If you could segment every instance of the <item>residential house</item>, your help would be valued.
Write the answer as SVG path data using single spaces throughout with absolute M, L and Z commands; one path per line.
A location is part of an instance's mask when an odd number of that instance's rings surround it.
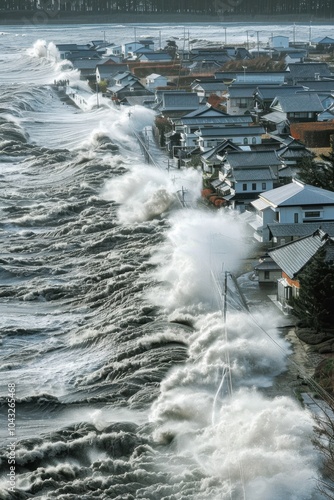
M 327 63 L 310 62 L 304 63 L 299 63 L 289 64 L 286 69 L 285 80 L 287 84 L 293 85 L 314 79 L 317 80 L 325 78 L 329 78 L 332 76 L 331 72 Z
M 144 49 L 146 48 L 150 50 L 153 50 L 154 46 L 154 42 L 151 40 L 145 40 L 141 41 L 135 41 L 124 43 L 121 48 L 121 52 L 123 56 L 124 60 L 130 57 L 133 57 L 134 53 L 140 49 Z
M 138 56 L 138 60 L 142 63 L 154 63 L 152 64 L 161 63 L 172 62 L 173 60 L 170 54 L 166 52 L 149 52 L 147 53 L 143 53 L 139 55 Z
M 290 136 L 282 140 L 282 145 L 277 151 L 278 156 L 283 160 L 285 165 L 288 165 L 292 167 L 297 167 L 301 160 L 307 158 L 312 159 L 314 156 L 312 152 L 306 148 L 306 146 L 298 140 Z
M 278 95 L 283 96 L 294 96 L 295 93 L 303 91 L 304 87 L 300 85 L 299 86 L 295 85 L 294 86 L 286 85 L 258 85 L 255 90 L 253 94 L 254 106 L 258 113 L 263 113 L 261 114 L 269 113 L 271 104 Z
M 152 73 L 146 77 L 146 88 L 149 90 L 154 90 L 158 87 L 166 87 L 168 81 L 167 77 L 154 73 Z
M 304 80 L 301 84 L 305 89 L 310 91 L 325 92 L 333 93 L 334 91 L 334 79 L 327 78 L 324 80 Z
M 241 145 L 246 146 L 250 144 L 261 144 L 262 140 L 262 136 L 265 132 L 264 128 L 260 126 L 239 127 L 234 125 L 229 127 L 225 126 L 219 127 L 206 127 L 205 125 L 201 127 L 194 133 L 197 138 L 197 143 L 202 153 L 216 146 L 223 141 L 228 140 L 237 145 Z
M 163 116 L 168 117 L 179 117 L 183 116 L 187 112 L 193 111 L 198 108 L 199 104 L 199 99 L 197 94 L 192 92 L 178 91 L 162 91 L 156 94 L 158 103 L 157 111 Z
M 249 206 L 252 201 L 256 200 L 258 196 L 262 191 L 276 187 L 279 183 L 279 172 L 283 165 L 275 151 L 230 151 L 226 154 L 219 173 L 219 178 L 221 184 L 215 186 L 217 193 L 229 202 L 231 208 L 244 212 Z
M 118 73 L 112 78 L 113 84 L 107 87 L 106 94 L 113 100 L 118 102 L 128 95 L 146 95 L 148 92 L 146 88 L 140 83 L 138 78 L 130 72 L 126 72 L 122 73 Z
M 277 95 L 271 105 L 271 113 L 263 115 L 261 119 L 264 124 L 267 124 L 268 128 L 272 130 L 276 127 L 277 131 L 281 133 L 285 132 L 285 133 L 289 132 L 289 124 L 297 122 L 316 122 L 319 113 L 324 109 L 317 94 L 315 93 L 305 91 L 290 95 Z
M 317 114 L 324 109 L 318 96 L 316 93 L 309 92 L 303 91 L 305 92 L 300 92 L 293 95 L 277 95 L 271 105 L 271 110 L 284 113 L 289 123 L 298 122 L 312 122 L 317 121 Z
M 249 113 L 254 110 L 254 96 L 255 84 L 233 84 L 228 87 L 226 94 L 225 92 L 226 102 L 226 110 L 228 114 L 233 115 L 238 115 L 243 114 L 248 112 Z
M 254 218 L 251 222 L 251 225 L 255 231 L 254 238 L 263 243 L 268 243 L 271 238 L 271 233 L 268 225 L 273 224 L 307 224 L 313 222 L 321 223 L 334 221 L 334 192 L 308 185 L 294 178 L 291 183 L 269 190 L 262 192 L 257 199 L 251 202 L 251 205 L 255 211 Z
M 120 104 L 124 106 L 142 106 L 154 110 L 156 106 L 155 97 L 154 93 L 139 95 L 133 95 L 133 93 L 125 95 L 122 99 L 121 98 Z
M 270 44 L 271 48 L 281 48 L 288 49 L 289 47 L 289 37 L 287 36 L 276 35 L 278 36 L 274 36 L 270 37 Z
M 319 222 L 302 223 L 298 224 L 292 223 L 274 223 L 268 224 L 270 246 L 275 247 L 293 241 L 311 234 L 319 228 Z M 334 222 L 321 222 L 321 228 L 332 237 L 334 237 Z
M 319 113 L 318 118 L 318 122 L 324 122 L 333 121 L 334 119 L 334 105 L 332 105 L 327 108 L 321 113 Z
M 258 282 L 260 286 L 269 285 L 277 287 L 277 280 L 281 278 L 282 273 L 281 269 L 277 263 L 267 254 L 260 258 L 258 264 L 254 266 L 255 275 L 257 276 Z
M 277 299 L 283 311 L 289 314 L 292 310 L 290 302 L 291 298 L 298 298 L 300 291 L 300 275 L 311 262 L 321 249 L 324 249 L 326 253 L 325 259 L 330 262 L 333 262 L 334 256 L 334 238 L 329 236 L 326 232 L 319 228 L 314 233 L 268 251 L 269 256 L 281 269 L 281 276 L 278 281 L 277 286 Z
M 327 37 L 322 38 L 317 41 L 316 47 L 318 50 L 325 51 L 330 51 L 334 49 L 334 39 L 330 37 L 326 36 Z
M 233 125 L 247 127 L 253 122 L 252 118 L 248 115 L 234 116 L 229 115 L 207 104 L 198 107 L 188 114 L 171 119 L 174 132 L 179 133 L 180 135 L 180 147 L 187 150 L 192 150 L 198 146 L 198 136 L 194 133 L 201 127 L 225 127 Z
M 108 83 L 114 83 L 115 76 L 120 74 L 129 73 L 129 69 L 128 65 L 123 63 L 119 64 L 109 64 L 105 63 L 96 65 L 96 80 L 99 84 L 103 79 Z
M 73 68 L 74 69 L 78 70 L 80 73 L 80 78 L 81 80 L 85 80 L 96 81 L 96 68 L 100 61 L 101 60 L 91 59 L 77 59 L 79 60 L 75 60 L 71 63 Z
M 218 97 L 222 97 L 228 88 L 226 84 L 216 79 L 212 78 L 201 78 L 200 80 L 196 79 L 191 85 L 192 92 L 196 92 L 199 97 L 201 103 L 205 103 L 210 96 L 214 94 L 218 96 Z
M 233 83 L 244 83 L 260 85 L 268 84 L 279 85 L 283 85 L 285 81 L 286 75 L 285 71 L 280 72 L 272 71 L 265 72 L 261 71 L 251 71 L 247 69 L 245 71 L 225 72 L 219 71 L 215 73 L 215 77 L 220 80 L 226 82 Z M 244 65 L 247 66 L 247 63 Z
M 221 165 L 225 158 L 227 152 L 232 151 L 239 151 L 242 149 L 231 141 L 232 140 L 227 139 L 220 143 L 216 146 L 206 151 L 201 154 L 201 158 L 203 174 L 203 179 L 211 179 L 211 184 L 214 189 L 216 188 L 215 182 L 217 181 L 217 185 L 221 184 L 221 180 L 218 180 L 218 175 Z
M 296 50 L 291 50 L 285 54 L 285 62 L 287 65 L 304 62 L 304 61 L 307 56 L 307 51 L 305 50 L 300 50 L 294 49 Z

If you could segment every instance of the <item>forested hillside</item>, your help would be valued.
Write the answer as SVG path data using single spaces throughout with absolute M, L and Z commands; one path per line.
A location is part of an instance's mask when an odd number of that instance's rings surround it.
M 100 13 L 164 13 L 187 14 L 226 15 L 230 14 L 248 16 L 262 15 L 275 16 L 293 14 L 300 14 L 316 17 L 332 18 L 334 13 L 334 0 L 216 0 L 162 0 L 1 0 L 0 11 L 13 12 L 44 10 L 85 14 Z

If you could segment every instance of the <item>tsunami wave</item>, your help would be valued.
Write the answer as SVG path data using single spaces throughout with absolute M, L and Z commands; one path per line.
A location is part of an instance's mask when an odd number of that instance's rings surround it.
M 245 499 L 254 500 L 321 499 L 316 484 L 322 461 L 312 445 L 313 420 L 310 414 L 288 396 L 267 397 L 265 390 L 273 385 L 273 378 L 286 370 L 290 345 L 280 336 L 274 316 L 250 316 L 235 281 L 243 260 L 250 252 L 242 222 L 237 215 L 203 210 L 196 202 L 200 196 L 201 173 L 194 169 L 169 171 L 144 164 L 133 133 L 152 123 L 155 115 L 138 106 L 131 111 L 92 107 L 86 114 L 61 101 L 51 87 L 50 68 L 55 65 L 46 58 L 45 43 L 40 41 L 28 53 L 28 62 L 21 67 L 17 84 L 5 82 L 8 93 L 1 95 L 0 172 L 2 181 L 0 204 L 1 219 L 0 296 L 2 366 L 0 370 L 3 388 L 15 381 L 17 389 L 16 493 L 9 491 L 6 479 L 8 456 L 5 426 L 1 426 L 0 484 L 2 499 L 35 499 L 192 500 Z M 194 207 L 183 209 L 177 199 L 181 189 Z M 32 66 L 38 78 L 24 85 Z M 6 411 L 7 395 L 2 389 L 0 407 Z M 227 294 L 223 293 L 226 278 Z

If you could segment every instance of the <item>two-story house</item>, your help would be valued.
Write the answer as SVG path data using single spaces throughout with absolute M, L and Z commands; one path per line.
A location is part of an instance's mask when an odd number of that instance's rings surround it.
M 329 222 L 334 222 L 334 192 L 306 184 L 294 178 L 291 183 L 269 190 L 262 192 L 251 204 L 255 212 L 251 225 L 254 230 L 254 238 L 259 241 L 265 243 L 269 243 L 272 238 L 272 231 L 271 226 L 278 224 L 280 227 L 280 239 L 289 242 L 287 234 L 291 234 L 291 225 L 295 225 L 295 234 L 298 234 L 298 224 L 318 223 Z
M 292 311 L 290 303 L 290 298 L 299 296 L 301 286 L 299 278 L 300 274 L 312 261 L 322 248 L 326 251 L 325 259 L 332 262 L 334 253 L 334 238 L 330 236 L 320 228 L 311 234 L 294 241 L 268 251 L 269 257 L 281 268 L 281 276 L 277 282 L 277 299 L 281 307 L 283 312 L 289 313 Z
M 280 112 L 284 114 L 286 119 L 289 123 L 298 122 L 313 122 L 317 121 L 317 115 L 324 110 L 318 95 L 316 93 L 303 91 L 305 92 L 299 92 L 293 95 L 277 95 L 271 105 L 271 110 Z
M 227 85 L 223 82 L 213 78 L 201 78 L 200 80 L 196 79 L 191 85 L 192 91 L 197 93 L 199 97 L 201 103 L 205 103 L 210 96 L 214 94 L 219 97 L 223 96 L 227 89 Z
M 226 153 L 225 157 L 220 169 L 218 178 L 222 184 L 215 186 L 218 194 L 228 201 L 231 208 L 236 209 L 242 212 L 249 208 L 251 202 L 257 199 L 259 194 L 268 189 L 272 189 L 279 184 L 279 171 L 284 166 L 282 160 L 277 156 L 276 151 L 265 150 L 261 151 L 230 151 Z
M 299 86 L 295 85 L 258 85 L 253 93 L 254 105 L 258 112 L 263 114 L 271 112 L 270 111 L 271 104 L 278 95 L 283 96 L 294 96 L 296 92 L 304 91 L 304 87 L 300 85 Z
M 243 114 L 254 110 L 254 96 L 255 84 L 235 84 L 229 86 L 228 90 L 225 94 L 226 100 L 226 109 L 228 114 L 234 115 Z
M 237 145 L 241 145 L 246 146 L 250 144 L 254 145 L 261 144 L 262 137 L 265 132 L 264 128 L 261 126 L 250 126 L 246 127 L 240 126 L 236 126 L 208 127 L 204 125 L 194 132 L 197 137 L 197 143 L 202 153 L 216 146 L 223 141 L 228 140 Z
M 195 133 L 201 128 L 212 128 L 236 126 L 241 127 L 247 127 L 253 123 L 252 117 L 248 115 L 231 116 L 215 108 L 208 104 L 201 106 L 189 113 L 177 118 L 173 118 L 171 121 L 174 132 L 180 134 L 180 145 L 183 149 L 191 151 L 198 146 L 198 135 Z

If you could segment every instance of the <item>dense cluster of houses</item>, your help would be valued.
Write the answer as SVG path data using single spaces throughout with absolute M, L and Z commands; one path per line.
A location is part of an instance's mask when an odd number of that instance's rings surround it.
M 208 203 L 238 210 L 247 223 L 253 238 L 262 244 L 269 254 L 256 268 L 260 283 L 279 282 L 278 299 L 285 308 L 291 295 L 297 296 L 299 289 L 298 274 L 324 244 L 331 248 L 334 242 L 334 192 L 302 183 L 298 178 L 299 162 L 317 157 L 320 148 L 329 148 L 334 131 L 334 74 L 326 61 L 310 59 L 310 48 L 307 44 L 291 45 L 287 37 L 277 36 L 271 38 L 266 49 L 243 47 L 209 47 L 178 50 L 173 42 L 166 50 L 154 50 L 154 42 L 147 38 L 117 46 L 100 40 L 84 46 L 66 44 L 57 46 L 61 58 L 70 61 L 73 67 L 79 70 L 83 79 L 90 79 L 98 84 L 105 82 L 105 95 L 121 106 L 142 105 L 154 110 L 163 126 L 157 129 L 160 135 L 159 139 L 178 166 L 195 165 L 203 171 L 203 194 Z M 172 80 L 156 71 L 150 72 L 152 67 L 171 68 L 177 57 L 180 70 L 186 68 L 189 76 L 194 75 L 187 88 L 180 89 L 176 78 Z M 262 56 L 263 52 L 273 60 L 285 60 L 284 68 L 279 71 L 254 71 L 249 68 L 251 59 Z M 317 48 L 323 54 L 334 50 L 334 39 L 326 37 L 317 41 Z M 221 67 L 228 61 L 241 61 L 241 69 L 226 72 Z M 132 71 L 133 63 L 148 70 L 145 77 L 139 77 Z M 206 70 L 206 76 L 196 76 L 194 70 Z

